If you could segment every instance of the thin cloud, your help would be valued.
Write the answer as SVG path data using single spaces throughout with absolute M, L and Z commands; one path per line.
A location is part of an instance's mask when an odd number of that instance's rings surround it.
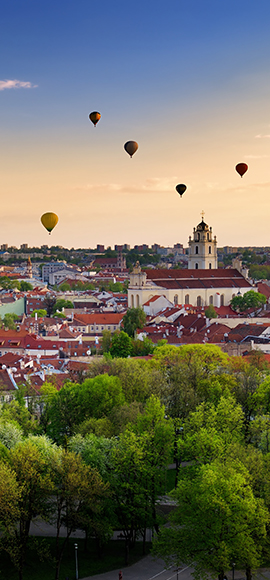
M 270 156 L 270 155 L 265 154 L 261 155 L 254 155 L 250 154 L 252 155 L 245 155 L 245 159 L 256 159 L 269 158 Z
M 140 192 L 156 192 L 173 191 L 177 182 L 177 177 L 171 178 L 151 178 L 147 179 L 144 183 L 132 185 L 128 184 L 112 183 L 86 184 L 78 185 L 72 187 L 73 190 L 80 191 L 98 192 L 99 191 L 123 192 L 127 193 Z
M 264 134 L 266 135 L 259 134 L 254 137 L 257 139 L 259 139 L 270 138 L 270 134 Z
M 9 89 L 28 88 L 26 89 L 32 88 L 36 88 L 37 86 L 28 81 L 20 81 L 15 79 L 13 80 L 0 80 L 0 91 L 7 90 L 5 89 Z

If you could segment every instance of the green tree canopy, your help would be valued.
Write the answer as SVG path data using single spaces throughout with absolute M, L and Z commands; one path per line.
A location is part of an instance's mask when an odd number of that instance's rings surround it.
M 134 334 L 136 329 L 140 329 L 144 327 L 146 320 L 146 315 L 143 309 L 140 307 L 138 308 L 129 308 L 123 318 L 122 323 L 122 327 L 124 331 L 132 338 L 134 338 Z

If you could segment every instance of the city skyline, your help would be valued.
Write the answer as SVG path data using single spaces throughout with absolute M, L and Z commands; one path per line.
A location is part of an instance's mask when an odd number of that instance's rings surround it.
M 222 5 L 213 0 L 168 1 L 165 8 L 162 1 L 137 2 L 134 6 L 121 0 L 115 4 L 102 0 L 96 12 L 94 3 L 87 1 L 58 3 L 28 0 L 22 5 L 16 0 L 12 0 L 3 7 L 3 30 L 0 41 L 2 60 L 0 87 L 1 154 L 0 159 L 2 190 L 1 217 L 1 242 L 10 246 L 28 242 L 30 247 L 48 244 L 66 247 L 93 247 L 100 242 L 108 246 L 125 243 L 170 246 L 178 241 L 185 245 L 205 210 L 205 220 L 212 228 L 219 246 L 269 246 L 268 228 L 270 176 L 270 133 L 269 28 L 270 5 L 265 0 L 253 5 L 230 0 Z M 59 222 L 50 238 L 40 223 L 40 216 L 47 211 L 53 211 L 59 215 Z M 138 141 L 139 149 L 131 160 L 123 149 L 124 142 L 131 139 Z M 238 162 L 246 162 L 250 169 L 241 180 L 234 168 Z M 95 128 L 87 118 L 92 110 L 99 110 L 102 118 Z M 176 183 L 186 183 L 187 189 L 181 200 L 175 190 Z

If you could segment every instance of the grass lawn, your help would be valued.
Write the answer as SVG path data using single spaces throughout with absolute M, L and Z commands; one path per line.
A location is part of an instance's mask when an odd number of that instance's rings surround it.
M 124 566 L 125 551 L 123 541 L 111 541 L 105 546 L 102 558 L 98 559 L 96 553 L 96 547 L 94 542 L 89 539 L 87 551 L 85 551 L 83 539 L 71 539 L 64 554 L 60 571 L 60 580 L 75 580 L 75 553 L 74 544 L 78 543 L 78 564 L 79 578 L 83 578 L 92 575 L 116 569 L 121 570 Z M 54 580 L 55 575 L 54 554 L 55 538 L 38 538 L 38 541 L 42 541 L 47 551 L 48 549 L 51 555 L 41 562 L 37 554 L 36 550 L 29 550 L 27 557 L 27 561 L 23 575 L 23 580 Z M 18 580 L 18 572 L 10 561 L 7 553 L 1 552 L 0 565 L 0 579 L 7 580 Z M 142 542 L 138 542 L 130 553 L 130 565 L 143 558 L 142 549 Z M 151 543 L 146 543 L 146 553 L 150 552 Z

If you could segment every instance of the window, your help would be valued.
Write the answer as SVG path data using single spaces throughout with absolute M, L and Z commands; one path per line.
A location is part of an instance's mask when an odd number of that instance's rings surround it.
M 220 301 L 222 307 L 223 305 L 224 307 L 224 294 L 222 294 L 221 297 L 221 303 Z
M 209 298 L 209 304 L 212 305 L 213 305 L 213 296 L 212 294 Z
M 198 254 L 198 246 L 196 246 L 195 249 L 195 254 Z
M 209 246 L 209 254 L 211 254 L 211 246 Z
M 134 297 L 135 296 L 131 295 L 131 307 L 134 308 Z
M 202 301 L 201 296 L 197 296 L 197 307 L 201 307 L 202 305 Z
M 209 266 L 209 269 L 212 269 L 212 264 L 210 262 Z
M 175 295 L 174 298 L 174 304 L 177 305 L 178 305 L 178 295 Z
M 186 295 L 185 296 L 185 304 L 189 304 L 189 294 L 188 294 Z
M 198 263 L 195 264 L 195 269 L 198 269 Z

